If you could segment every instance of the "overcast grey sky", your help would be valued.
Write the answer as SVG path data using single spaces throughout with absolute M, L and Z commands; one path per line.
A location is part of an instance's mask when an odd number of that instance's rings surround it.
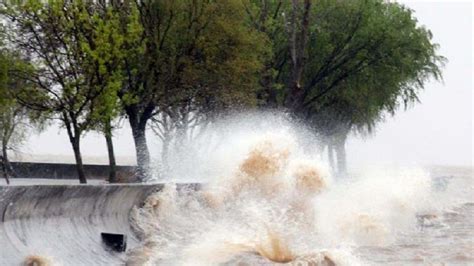
M 406 111 L 399 111 L 394 118 L 389 119 L 378 127 L 376 135 L 365 140 L 353 137 L 349 142 L 348 148 L 349 162 L 355 164 L 371 162 L 413 164 L 438 164 L 473 165 L 473 82 L 472 78 L 473 70 L 473 52 L 472 3 L 466 1 L 462 2 L 450 1 L 437 2 L 425 1 L 402 1 L 408 6 L 414 10 L 419 22 L 431 30 L 435 42 L 440 44 L 440 53 L 450 60 L 443 71 L 444 79 L 444 84 L 433 81 L 427 84 L 425 90 L 420 97 L 421 103 Z
M 450 60 L 444 70 L 444 84 L 433 82 L 428 83 L 425 90 L 420 97 L 422 103 L 406 111 L 400 110 L 394 118 L 387 119 L 385 123 L 379 125 L 376 135 L 365 139 L 357 137 L 351 137 L 348 144 L 348 158 L 350 165 L 375 163 L 418 164 L 424 165 L 431 164 L 472 165 L 473 161 L 473 85 L 472 81 L 473 61 L 472 3 L 466 1 L 462 2 L 450 1 L 436 2 L 428 1 L 402 1 L 408 6 L 414 10 L 419 22 L 431 30 L 434 36 L 434 41 L 440 44 L 440 53 Z M 73 154 L 67 137 L 64 131 L 56 127 L 51 127 L 40 135 L 33 135 L 23 149 L 26 153 L 56 155 L 71 159 Z M 130 162 L 125 157 L 134 158 L 134 148 L 130 130 L 126 127 L 116 134 L 115 145 L 119 162 Z M 101 136 L 90 132 L 84 139 L 82 147 L 84 156 L 106 156 L 105 142 Z M 157 147 L 156 143 L 151 139 L 151 147 Z

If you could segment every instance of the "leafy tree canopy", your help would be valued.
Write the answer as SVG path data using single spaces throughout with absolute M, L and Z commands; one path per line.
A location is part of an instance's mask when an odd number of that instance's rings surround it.
M 286 107 L 297 113 L 298 117 L 316 124 L 318 130 L 331 132 L 330 128 L 339 123 L 350 123 L 360 129 L 370 130 L 386 113 L 393 114 L 400 105 L 406 106 L 417 101 L 419 92 L 429 78 L 441 79 L 440 68 L 446 60 L 437 53 L 438 45 L 432 42 L 432 33 L 424 27 L 419 25 L 411 10 L 399 3 L 376 0 L 362 0 L 340 1 L 323 0 L 311 2 L 307 44 L 304 48 L 304 66 L 299 97 L 290 103 L 284 101 L 292 91 L 287 85 L 292 76 L 289 54 L 288 43 L 292 41 L 287 30 L 294 7 L 289 1 L 256 1 L 247 8 L 255 27 L 267 33 L 273 44 L 273 54 L 271 65 L 273 73 L 270 88 L 266 88 L 266 101 L 275 101 L 277 105 Z M 300 29 L 304 25 L 296 19 L 296 27 Z M 276 98 L 267 97 L 272 93 L 276 94 Z M 300 9 L 304 7 L 295 6 Z

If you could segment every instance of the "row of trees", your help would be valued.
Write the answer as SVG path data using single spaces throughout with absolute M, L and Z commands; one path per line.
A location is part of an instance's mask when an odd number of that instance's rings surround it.
M 135 144 L 138 167 L 137 176 L 141 181 L 148 177 L 150 159 L 145 132 L 148 127 L 152 128 L 163 141 L 163 161 L 171 141 L 183 141 L 228 111 L 251 108 L 283 109 L 312 127 L 327 142 L 329 155 L 336 151 L 339 171 L 345 171 L 344 141 L 350 131 L 370 132 L 386 114 L 393 114 L 399 106 L 416 102 L 418 93 L 429 77 L 439 78 L 444 58 L 440 56 L 428 30 L 418 25 L 410 10 L 399 4 L 380 0 L 314 1 L 227 0 L 223 1 L 189 0 L 85 1 L 59 0 L 49 1 L 30 0 L 1 4 L 1 16 L 6 25 L 2 54 L 14 54 L 15 64 L 6 63 L 4 83 L 21 82 L 12 86 L 2 86 L 3 97 L 22 110 L 29 110 L 28 117 L 59 120 L 67 131 L 75 156 L 80 183 L 87 182 L 82 165 L 80 139 L 88 130 L 102 131 L 107 143 L 111 169 L 110 180 L 115 181 L 115 164 L 112 135 L 117 119 L 125 116 L 130 124 Z

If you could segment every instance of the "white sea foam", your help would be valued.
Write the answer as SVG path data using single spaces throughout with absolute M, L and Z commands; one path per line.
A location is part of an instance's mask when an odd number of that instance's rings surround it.
M 240 262 L 251 264 L 281 262 L 294 264 L 311 262 L 315 265 L 350 265 L 367 264 L 351 251 L 358 246 L 384 246 L 393 242 L 398 233 L 415 230 L 417 222 L 416 213 L 432 211 L 431 186 L 428 174 L 419 169 L 371 169 L 360 174 L 355 178 L 340 180 L 332 177 L 317 145 L 317 138 L 302 127 L 288 122 L 284 117 L 268 114 L 261 117 L 254 115 L 231 119 L 219 123 L 203 138 L 192 143 L 186 153 L 177 152 L 171 156 L 170 169 L 176 169 L 168 173 L 173 180 L 188 180 L 206 182 L 201 191 L 177 191 L 172 182 L 162 191 L 150 197 L 144 207 L 132 210 L 134 228 L 141 233 L 143 245 L 129 254 L 129 262 L 157 264 L 195 265 L 236 264 Z

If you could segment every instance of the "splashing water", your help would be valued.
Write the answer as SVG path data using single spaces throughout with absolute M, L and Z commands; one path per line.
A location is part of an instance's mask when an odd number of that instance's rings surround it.
M 143 241 L 143 245 L 129 253 L 129 263 L 133 265 L 246 265 L 281 263 L 296 265 L 359 265 L 368 264 L 352 251 L 357 246 L 386 246 L 394 242 L 397 234 L 417 229 L 417 214 L 433 212 L 430 176 L 418 169 L 396 171 L 392 173 L 372 171 L 364 173 L 361 177 L 343 181 L 333 180 L 326 163 L 316 151 L 309 154 L 302 139 L 301 128 L 281 122 L 253 130 L 235 130 L 213 150 L 214 155 L 204 153 L 197 155 L 202 159 L 197 159 L 194 174 L 199 177 L 205 176 L 205 183 L 199 191 L 185 189 L 178 191 L 173 183 L 168 183 L 162 191 L 149 197 L 143 207 L 134 209 L 131 216 L 133 226 Z M 233 127 L 228 122 L 225 127 Z M 207 164 L 202 158 L 208 158 Z

